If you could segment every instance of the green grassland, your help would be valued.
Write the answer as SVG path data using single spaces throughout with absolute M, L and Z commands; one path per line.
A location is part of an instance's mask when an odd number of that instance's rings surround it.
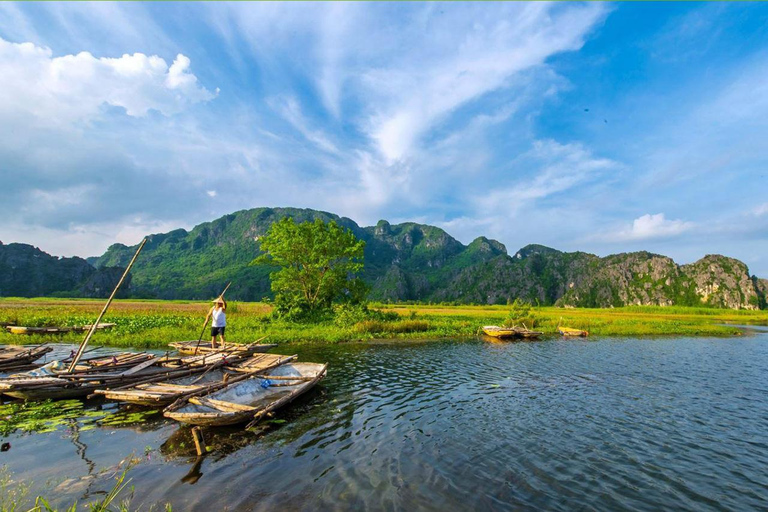
M 429 339 L 448 337 L 475 337 L 481 325 L 503 323 L 510 313 L 510 306 L 461 306 L 372 304 L 373 315 L 339 314 L 325 321 L 312 323 L 296 323 L 273 319 L 269 303 L 230 302 L 228 312 L 227 340 L 237 342 L 249 342 L 264 337 L 274 343 L 319 342 L 340 342 L 382 338 Z M 588 330 L 592 336 L 699 335 L 729 336 L 742 334 L 742 328 L 722 324 L 768 325 L 768 311 L 729 310 L 708 308 L 668 307 L 632 307 L 601 309 L 538 307 L 531 310 L 537 330 L 554 335 L 558 325 Z M 162 348 L 172 341 L 198 339 L 210 303 L 185 301 L 119 300 L 114 302 L 104 320 L 118 324 L 112 330 L 96 332 L 92 344 L 97 345 L 148 348 Z M 40 299 L 0 298 L 0 323 L 35 327 L 84 325 L 93 322 L 103 306 L 103 301 L 84 299 Z M 0 344 L 23 343 L 39 343 L 43 340 L 77 343 L 83 338 L 82 332 L 57 335 L 15 335 L 4 331 L 0 333 Z

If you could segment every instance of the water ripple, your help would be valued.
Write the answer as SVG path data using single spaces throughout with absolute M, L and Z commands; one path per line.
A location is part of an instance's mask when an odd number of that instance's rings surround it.
M 349 344 L 301 347 L 300 359 L 329 362 L 329 373 L 322 386 L 279 415 L 288 422 L 267 428 L 263 435 L 217 433 L 212 442 L 231 447 L 203 460 L 193 487 L 179 482 L 188 470 L 188 455 L 173 455 L 132 475 L 137 489 L 146 489 L 146 503 L 170 501 L 181 510 L 249 510 L 476 510 L 700 510 L 768 510 L 768 405 L 765 375 L 768 368 L 768 334 L 739 339 L 643 339 L 495 344 L 471 341 L 416 343 Z M 120 436 L 121 443 L 141 449 L 149 435 L 189 436 L 171 424 L 153 432 Z M 54 435 L 18 450 L 39 457 L 44 450 L 63 451 Z M 117 457 L 120 443 L 104 443 L 103 458 Z M 89 431 L 96 441 L 105 433 Z

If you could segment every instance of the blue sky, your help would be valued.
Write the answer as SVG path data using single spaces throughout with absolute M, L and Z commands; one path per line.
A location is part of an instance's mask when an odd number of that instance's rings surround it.
M 291 206 L 324 209 L 369 225 L 384 217 L 391 222 L 415 221 L 438 225 L 465 243 L 482 234 L 502 241 L 511 253 L 529 242 L 603 255 L 640 249 L 661 253 L 686 264 L 712 252 L 742 258 L 756 275 L 768 274 L 768 4 L 698 3 L 306 3 L 158 3 L 0 3 L 0 177 L 5 187 L 0 240 L 31 243 L 55 255 L 99 255 L 113 242 L 135 243 L 146 233 L 191 226 L 236 210 L 261 206 Z

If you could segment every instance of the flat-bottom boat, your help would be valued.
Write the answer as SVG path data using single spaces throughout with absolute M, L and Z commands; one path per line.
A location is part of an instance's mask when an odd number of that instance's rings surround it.
M 25 346 L 10 346 L 0 347 L 0 372 L 13 371 L 25 368 L 34 367 L 34 362 L 53 350 L 53 347 L 42 345 L 33 347 Z
M 482 331 L 485 335 L 497 338 L 512 338 L 517 337 L 517 333 L 514 328 L 510 328 L 495 326 L 483 326 Z
M 529 339 L 536 339 L 545 333 L 532 330 L 526 328 L 514 327 L 515 330 L 520 338 Z
M 512 327 L 486 326 L 482 326 L 482 331 L 485 335 L 497 338 L 510 339 L 517 338 L 534 339 L 544 334 L 543 332 L 535 331 L 525 328 L 516 326 Z
M 182 354 L 190 355 L 224 351 L 225 350 L 229 352 L 240 352 L 248 355 L 265 352 L 272 348 L 277 347 L 277 344 L 268 344 L 252 343 L 248 344 L 234 343 L 217 343 L 216 347 L 212 347 L 211 341 L 183 341 L 179 342 L 173 342 L 168 345 Z
M 147 353 L 133 354 L 127 353 L 89 360 L 87 365 L 79 364 L 73 372 L 69 372 L 66 365 L 59 362 L 55 362 L 33 371 L 13 375 L 0 379 L 0 393 L 15 398 L 27 400 L 61 399 L 86 397 L 100 389 L 172 379 L 203 372 L 215 365 L 219 365 L 238 361 L 243 358 L 236 354 L 221 353 L 177 358 L 159 358 Z
M 558 331 L 561 335 L 565 336 L 576 337 L 587 337 L 589 333 L 585 330 L 578 329 L 565 327 L 558 327 Z
M 163 412 L 166 417 L 188 424 L 207 426 L 216 426 L 240 424 L 249 421 L 253 424 L 269 413 L 290 402 L 310 389 L 326 375 L 327 364 L 311 363 L 289 363 L 268 371 L 258 376 L 241 380 L 215 392 L 202 396 L 191 397 L 178 403 L 173 404 Z
M 164 381 L 134 384 L 108 389 L 97 389 L 94 394 L 103 396 L 107 399 L 145 406 L 155 407 L 168 405 L 185 396 L 197 394 L 204 391 L 214 391 L 228 385 L 228 380 L 230 376 L 246 373 L 264 372 L 293 360 L 297 357 L 272 354 L 257 354 L 230 367 L 226 367 L 222 364 L 200 375 L 196 374 Z M 240 373 L 228 373 L 227 370 L 234 372 Z
M 84 332 L 91 329 L 91 325 L 58 327 L 35 327 L 17 326 L 14 325 L 5 327 L 11 334 L 24 334 L 28 335 L 35 334 L 61 334 L 71 332 Z M 95 329 L 107 329 L 115 326 L 115 323 L 98 323 Z

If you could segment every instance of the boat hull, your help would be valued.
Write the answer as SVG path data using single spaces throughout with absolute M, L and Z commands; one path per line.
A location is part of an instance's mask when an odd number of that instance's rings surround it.
M 513 329 L 509 328 L 505 328 L 494 326 L 482 326 L 482 331 L 485 335 L 496 338 L 514 338 L 518 336 L 517 332 Z
M 53 350 L 53 347 L 43 346 L 29 348 L 12 346 L 0 348 L 0 371 L 11 371 L 20 369 L 26 367 L 35 366 L 34 362 Z
M 558 328 L 558 332 L 562 335 L 568 337 L 588 337 L 588 331 L 571 328 L 564 328 L 560 327 L 562 328 Z
M 312 363 L 290 363 L 266 372 L 266 377 L 281 378 L 293 376 L 303 380 L 297 384 L 263 388 L 261 378 L 252 378 L 244 380 L 205 396 L 197 398 L 199 403 L 187 403 L 172 410 L 165 410 L 164 415 L 179 422 L 201 426 L 224 426 L 241 424 L 258 418 L 291 402 L 314 387 L 326 375 L 327 365 Z M 233 410 L 215 409 L 205 404 L 212 402 L 219 404 L 229 404 Z M 243 409 L 236 411 L 235 406 Z
M 535 331 L 519 327 L 512 327 L 510 328 L 494 326 L 483 326 L 482 331 L 485 335 L 500 339 L 535 339 L 544 334 L 543 332 Z

